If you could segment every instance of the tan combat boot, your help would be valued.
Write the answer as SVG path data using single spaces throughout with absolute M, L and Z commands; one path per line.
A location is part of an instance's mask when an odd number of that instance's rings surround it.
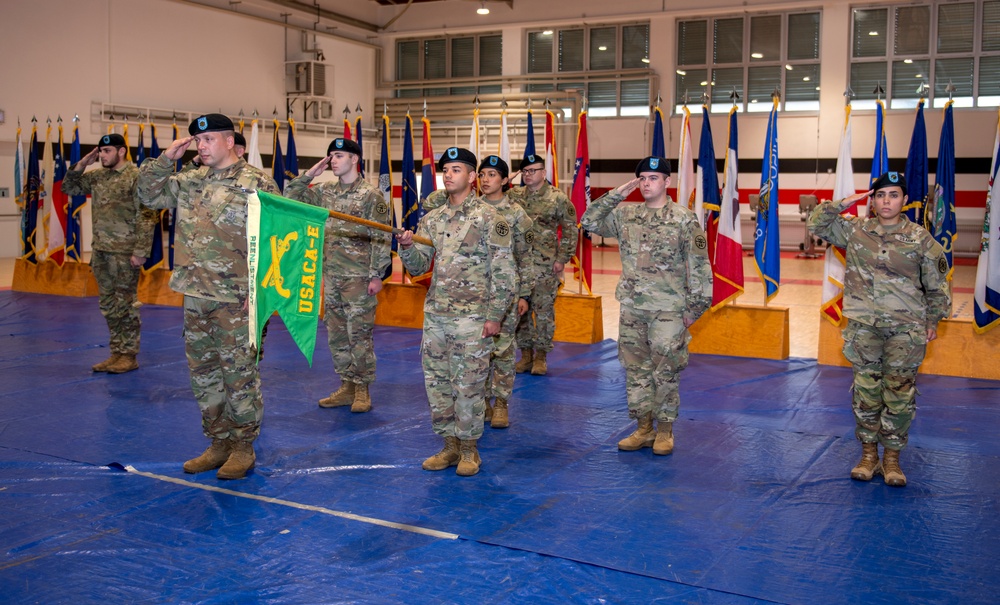
M 648 413 L 638 419 L 638 428 L 631 434 L 618 442 L 618 449 L 625 451 L 635 451 L 643 448 L 652 447 L 656 437 L 653 427 L 652 413 Z
M 338 389 L 329 396 L 319 400 L 318 405 L 324 408 L 343 407 L 341 406 L 352 405 L 355 397 L 355 383 L 344 381 Z
M 491 422 L 494 413 L 494 409 L 491 405 L 491 401 L 490 397 L 485 397 L 484 418 L 484 422 Z
M 531 375 L 546 375 L 547 371 L 547 363 L 546 359 L 547 355 L 547 351 L 537 351 L 536 350 L 531 368 Z
M 114 374 L 119 374 L 129 372 L 139 368 L 135 354 L 121 354 L 115 362 L 107 366 L 105 370 L 107 373 Z
M 906 478 L 899 465 L 899 450 L 885 449 L 882 464 L 882 472 L 886 484 L 890 486 L 899 487 L 904 487 L 906 484 Z
M 515 364 L 515 373 L 524 373 L 529 371 L 532 369 L 533 361 L 533 350 L 529 349 L 521 349 L 521 359 Z
M 351 408 L 351 412 L 356 413 L 362 413 L 369 412 L 372 406 L 369 391 L 369 384 L 357 384 L 355 389 L 353 402 Z
M 478 473 L 481 463 L 481 459 L 478 453 L 477 440 L 462 440 L 460 443 L 460 460 L 456 469 L 456 473 L 461 476 L 472 476 Z
M 851 471 L 851 478 L 855 480 L 864 481 L 870 481 L 879 470 L 879 465 L 878 448 L 877 443 L 862 443 L 863 454 L 860 461 Z
M 457 437 L 450 436 L 444 438 L 444 447 L 439 452 L 425 460 L 422 465 L 423 470 L 436 471 L 443 470 L 451 466 L 457 465 L 460 459 L 459 442 Z
M 223 480 L 240 479 L 245 477 L 247 472 L 254 467 L 255 461 L 255 453 L 251 442 L 236 441 L 231 443 L 231 452 L 228 459 L 217 472 L 217 478 Z
M 495 402 L 495 405 L 492 416 L 491 423 L 492 428 L 509 428 L 508 403 L 506 399 L 498 397 Z
M 668 421 L 658 421 L 657 426 L 655 440 L 653 444 L 653 453 L 656 455 L 669 455 L 673 452 L 674 446 L 674 441 L 672 429 L 673 423 Z
M 218 468 L 224 464 L 228 459 L 230 455 L 230 445 L 227 440 L 213 439 L 211 445 L 199 456 L 184 463 L 183 468 L 184 472 L 192 474 L 199 473 Z
M 112 365 L 117 361 L 120 356 L 118 353 L 112 353 L 109 358 L 99 363 L 92 366 L 92 372 L 106 372 L 108 367 Z

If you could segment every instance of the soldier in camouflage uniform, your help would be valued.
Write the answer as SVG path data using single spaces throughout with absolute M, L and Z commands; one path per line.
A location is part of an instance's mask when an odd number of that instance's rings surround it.
M 351 412 L 368 412 L 371 408 L 369 385 L 375 380 L 376 360 L 373 344 L 373 331 L 378 292 L 383 288 L 382 278 L 391 262 L 390 238 L 387 233 L 331 217 L 327 222 L 324 252 L 324 262 L 325 322 L 335 370 L 341 381 L 340 388 L 318 402 L 324 408 L 351 405 Z M 285 196 L 313 205 L 388 225 L 391 224 L 390 209 L 379 191 L 360 176 L 358 166 L 362 149 L 351 139 L 337 138 L 331 142 L 326 157 L 286 186 Z M 339 180 L 308 187 L 313 179 L 321 175 L 328 165 Z
M 845 357 L 852 363 L 854 373 L 852 406 L 856 422 L 855 434 L 862 444 L 862 459 L 850 472 L 854 480 L 869 481 L 880 472 L 887 485 L 905 487 L 906 479 L 899 465 L 899 453 L 907 443 L 908 431 L 915 413 L 916 373 L 925 355 L 927 343 L 937 338 L 937 323 L 950 314 L 951 298 L 947 277 L 949 269 L 944 250 L 924 228 L 911 222 L 901 211 L 908 201 L 905 178 L 897 172 L 886 172 L 874 183 L 871 191 L 818 205 L 808 218 L 808 230 L 830 243 L 846 249 L 846 268 L 843 298 L 843 315 L 849 320 L 843 332 Z M 876 215 L 867 219 L 840 214 L 869 195 Z M 884 457 L 880 463 L 878 454 L 878 443 L 884 447 Z
M 525 186 L 507 192 L 510 199 L 521 206 L 533 222 L 533 251 L 535 282 L 530 295 L 532 311 L 521 317 L 516 333 L 517 346 L 521 349 L 521 361 L 515 366 L 518 373 L 529 371 L 535 375 L 545 375 L 547 371 L 547 353 L 553 349 L 552 341 L 555 329 L 554 304 L 565 266 L 573 257 L 578 237 L 576 209 L 566 195 L 546 182 L 543 156 L 527 155 L 521 165 L 521 175 Z M 560 240 L 557 232 L 561 226 L 562 232 Z
M 399 254 L 405 268 L 414 276 L 427 272 L 433 260 L 434 271 L 425 300 L 422 361 L 434 432 L 444 438 L 444 449 L 422 462 L 424 470 L 441 470 L 457 465 L 456 474 L 467 476 L 477 474 L 481 463 L 476 442 L 483 434 L 485 385 L 495 336 L 518 288 L 518 278 L 511 250 L 511 229 L 493 207 L 482 202 L 471 190 L 476 177 L 476 157 L 469 150 L 451 147 L 440 157 L 439 166 L 450 203 L 430 211 L 420 220 L 418 231 L 433 241 L 433 248 L 413 243 L 413 233 L 409 230 L 398 236 Z
M 617 444 L 620 450 L 633 451 L 651 446 L 656 455 L 670 455 L 674 447 L 673 423 L 677 420 L 679 405 L 679 374 L 688 364 L 689 327 L 710 307 L 712 295 L 712 271 L 707 254 L 707 241 L 694 213 L 674 202 L 666 192 L 670 179 L 670 166 L 666 158 L 651 156 L 640 162 L 635 171 L 637 178 L 607 193 L 589 206 L 581 221 L 583 229 L 618 240 L 623 271 L 616 289 L 616 299 L 620 302 L 619 359 L 626 372 L 626 386 L 629 416 L 637 420 L 638 429 Z M 620 203 L 638 187 L 645 204 Z
M 509 424 L 508 404 L 513 390 L 515 355 L 514 336 L 518 321 L 530 308 L 530 294 L 534 281 L 531 242 L 533 238 L 532 221 L 518 204 L 511 201 L 505 194 L 504 190 L 508 181 L 509 167 L 503 159 L 494 154 L 484 159 L 479 167 L 479 181 L 482 194 L 480 199 L 494 208 L 511 228 L 512 248 L 520 284 L 518 297 L 514 300 L 504 316 L 500 333 L 494 337 L 494 350 L 490 358 L 490 373 L 487 383 L 485 410 L 485 420 L 490 422 L 491 428 L 507 428 Z M 491 398 L 495 398 L 495 407 L 491 406 Z
M 156 212 L 141 205 L 135 193 L 138 168 L 126 159 L 127 149 L 123 136 L 116 134 L 109 134 L 102 137 L 97 146 L 68 171 L 62 184 L 62 191 L 68 195 L 90 195 L 92 200 L 93 234 L 91 268 L 98 285 L 100 309 L 108 324 L 110 335 L 110 357 L 92 367 L 95 372 L 123 373 L 139 368 L 136 358 L 140 343 L 140 319 L 137 289 L 141 268 L 151 251 L 156 217 Z M 104 169 L 84 173 L 85 169 L 99 158 Z
M 259 436 L 263 407 L 255 349 L 250 342 L 248 308 L 247 232 L 248 196 L 254 191 L 280 193 L 272 177 L 235 156 L 233 122 L 222 114 L 209 114 L 195 119 L 189 127 L 190 136 L 173 142 L 157 159 L 145 162 L 139 171 L 138 194 L 143 203 L 154 208 L 176 208 L 175 263 L 170 286 L 184 295 L 184 338 L 193 391 L 202 413 L 203 431 L 213 441 L 203 454 L 184 463 L 184 472 L 197 473 L 218 468 L 218 479 L 241 479 L 255 463 L 253 441 Z M 194 141 L 202 164 L 201 169 L 174 174 L 174 164 Z

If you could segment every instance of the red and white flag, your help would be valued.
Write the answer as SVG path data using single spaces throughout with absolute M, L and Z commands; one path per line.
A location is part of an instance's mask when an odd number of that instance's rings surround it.
M 726 154 L 724 183 L 722 190 L 718 220 L 718 228 L 712 264 L 714 275 L 712 309 L 715 310 L 741 295 L 744 291 L 743 257 L 738 182 L 738 144 L 737 109 L 734 105 L 729 114 L 729 141 Z
M 843 284 L 846 270 L 845 249 L 828 244 L 824 260 L 824 278 L 822 284 L 822 297 L 821 312 L 824 317 L 837 327 L 842 321 L 843 296 Z M 838 157 L 832 199 L 841 200 L 855 194 L 855 190 L 851 154 L 851 107 L 848 103 L 845 109 L 845 120 Z

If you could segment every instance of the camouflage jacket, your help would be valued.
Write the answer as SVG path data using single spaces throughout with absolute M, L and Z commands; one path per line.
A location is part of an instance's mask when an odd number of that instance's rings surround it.
M 539 270 L 550 270 L 554 262 L 567 264 L 575 253 L 578 237 L 577 218 L 575 208 L 567 196 L 558 189 L 544 182 L 539 190 L 533 193 L 523 186 L 508 191 L 508 198 L 521 206 L 533 222 L 533 235 L 534 258 Z M 562 227 L 561 239 L 558 238 L 558 227 Z
M 528 297 L 533 289 L 536 279 L 536 269 L 533 259 L 533 250 L 532 243 L 534 236 L 532 229 L 533 222 L 519 205 L 506 196 L 496 202 L 489 201 L 485 196 L 481 196 L 479 200 L 495 209 L 511 228 L 512 251 L 520 283 L 518 298 Z
M 389 233 L 331 217 L 326 222 L 324 253 L 324 273 L 332 278 L 344 277 L 355 278 L 382 278 L 391 261 L 391 237 Z M 390 209 L 377 189 L 359 176 L 350 186 L 335 182 L 326 182 L 310 188 L 311 177 L 302 174 L 286 185 L 285 195 L 290 198 L 338 212 L 381 223 L 391 225 Z
M 882 226 L 876 218 L 864 219 L 840 214 L 844 209 L 842 202 L 827 201 L 817 206 L 809 216 L 807 225 L 810 231 L 833 245 L 846 249 L 846 271 L 845 275 L 843 313 L 849 319 L 877 327 L 912 325 L 936 328 L 938 322 L 950 314 L 951 298 L 947 281 L 948 265 L 944 250 L 925 229 L 911 222 L 903 214 L 898 225 Z
M 645 203 L 621 203 L 624 198 L 613 190 L 590 204 L 581 221 L 584 228 L 604 237 L 612 237 L 618 239 L 622 268 L 622 272 L 616 291 L 616 299 L 623 304 L 642 310 L 674 312 L 693 322 L 711 306 L 713 274 L 707 253 L 707 241 L 694 213 L 669 199 L 663 208 L 648 208 Z
M 265 173 L 241 160 L 222 170 L 208 169 L 174 173 L 174 163 L 163 156 L 148 160 L 141 166 L 138 181 L 138 194 L 143 204 L 155 208 L 177 208 L 174 266 L 170 284 L 172 289 L 189 296 L 224 302 L 244 302 L 248 294 L 247 240 L 246 226 L 248 210 L 247 205 L 249 193 L 258 190 L 276 194 L 280 193 L 273 179 Z
M 157 213 L 141 204 L 136 194 L 137 166 L 126 161 L 121 168 L 115 169 L 102 168 L 85 172 L 78 170 L 68 170 L 62 184 L 62 191 L 68 195 L 90 195 L 92 204 L 93 238 L 92 249 L 98 251 L 132 255 L 147 258 L 151 255 L 154 229 L 157 223 Z
M 517 273 L 512 255 L 510 227 L 492 207 L 481 202 L 475 194 L 471 194 L 458 206 L 445 205 L 430 211 L 420 220 L 418 232 L 433 241 L 434 249 L 418 243 L 399 252 L 404 267 L 413 275 L 420 275 L 428 271 L 433 260 L 434 268 L 430 286 L 425 299 L 424 313 L 454 317 L 477 315 L 488 321 L 501 322 L 519 287 Z

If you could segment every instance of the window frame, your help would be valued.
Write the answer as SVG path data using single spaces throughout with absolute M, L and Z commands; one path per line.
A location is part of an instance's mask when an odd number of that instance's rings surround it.
M 399 38 L 395 42 L 396 82 L 402 83 L 425 82 L 429 84 L 440 82 L 439 86 L 427 86 L 423 88 L 405 88 L 396 90 L 396 98 L 407 97 L 419 98 L 423 97 L 468 94 L 485 94 L 493 92 L 499 85 L 480 85 L 474 82 L 466 85 L 451 84 L 451 80 L 477 80 L 481 78 L 500 78 L 502 74 L 502 55 L 503 35 L 499 30 L 486 32 Z M 453 49 L 456 40 L 469 40 L 473 40 L 472 56 L 470 60 L 472 68 L 472 76 L 451 76 L 454 72 L 454 57 Z M 433 41 L 444 41 L 444 64 L 441 70 L 444 77 L 430 78 L 426 77 L 425 53 L 427 44 Z M 500 50 L 499 73 L 482 75 L 483 62 L 482 57 L 484 39 L 499 39 Z M 416 42 L 419 55 L 416 77 L 404 76 L 400 71 L 402 63 L 400 59 L 401 45 Z

